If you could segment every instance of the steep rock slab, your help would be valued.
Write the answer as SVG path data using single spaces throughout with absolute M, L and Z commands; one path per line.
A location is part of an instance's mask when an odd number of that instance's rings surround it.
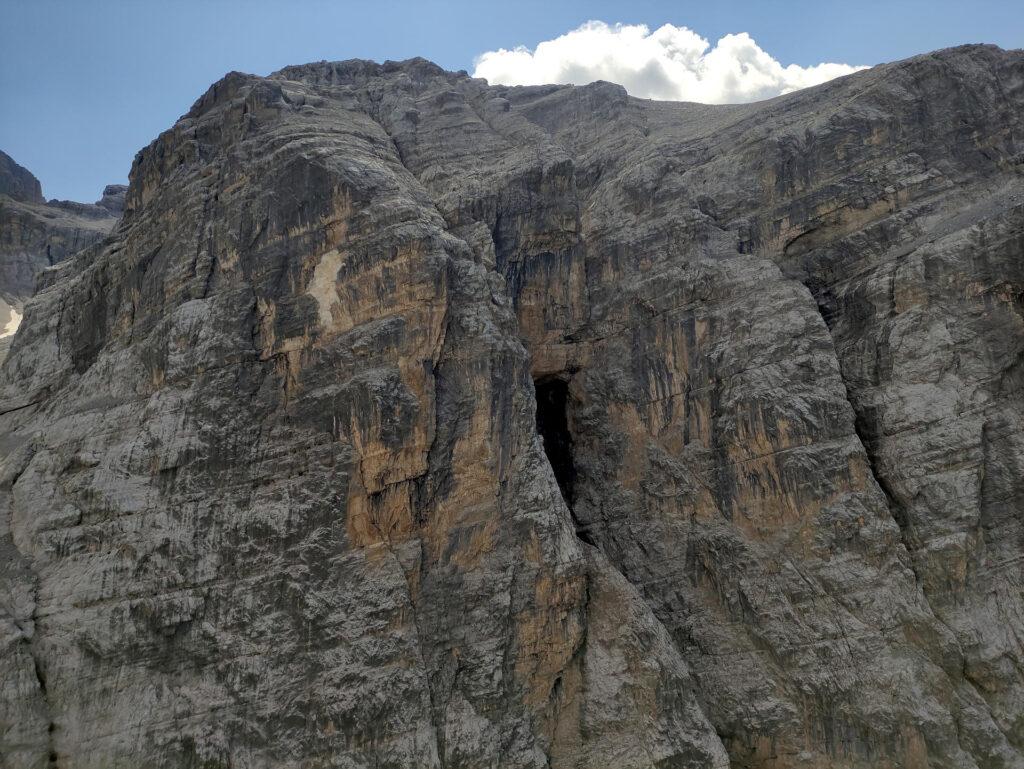
M 184 766 L 203 765 L 468 766 L 592 766 L 601 744 L 614 745 L 623 766 L 726 766 L 726 752 L 696 702 L 686 666 L 636 593 L 578 541 L 536 434 L 528 359 L 500 276 L 475 261 L 472 248 L 452 232 L 354 87 L 326 89 L 231 74 L 135 161 L 124 220 L 112 239 L 60 267 L 33 301 L 5 371 L 4 414 L 6 537 L 19 554 L 21 571 L 5 576 L 6 590 L 31 594 L 12 608 L 13 642 L 24 653 L 6 663 L 21 681 L 32 659 L 39 685 L 4 688 L 4 712 L 45 714 L 17 740 L 24 764 Z M 613 602 L 625 611 L 625 637 L 607 614 L 590 612 Z
M 26 713 L 16 739 L 24 762 L 210 764 L 461 766 L 1021 767 L 1019 489 L 1020 214 L 1018 204 L 1022 54 L 975 47 L 920 57 L 761 104 L 717 107 L 632 100 L 617 86 L 496 88 L 421 61 L 314 63 L 261 78 L 230 74 L 136 161 L 125 219 L 114 240 L 47 274 L 4 375 L 3 480 L 12 670 L 0 713 Z
M 894 515 L 862 443 L 832 339 L 811 293 L 761 255 L 758 215 L 792 179 L 791 162 L 765 170 L 793 131 L 850 120 L 840 108 L 852 92 L 898 88 L 911 110 L 929 94 L 905 82 L 920 68 L 972 67 L 993 53 L 972 49 L 908 63 L 767 104 L 724 108 L 647 103 L 629 99 L 618 87 L 489 89 L 478 82 L 441 77 L 414 89 L 388 68 L 323 64 L 285 70 L 280 76 L 330 85 L 352 81 L 366 87 L 368 102 L 449 223 L 475 244 L 477 259 L 505 275 L 538 380 L 570 379 L 575 467 L 573 510 L 581 537 L 597 542 L 640 588 L 685 651 L 708 693 L 705 706 L 741 765 L 831 762 L 854 766 L 927 760 L 947 766 L 1019 764 L 1019 748 L 963 673 L 963 643 L 935 614 L 917 582 Z M 863 130 L 864 159 L 847 138 L 819 172 L 828 177 L 880 157 L 894 167 L 902 146 Z M 1019 56 L 998 54 L 1009 70 L 1019 66 Z

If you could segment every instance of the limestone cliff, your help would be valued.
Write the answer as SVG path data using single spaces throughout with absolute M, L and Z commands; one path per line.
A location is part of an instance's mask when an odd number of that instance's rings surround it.
M 43 270 L 106 236 L 120 215 L 126 189 L 123 185 L 109 185 L 104 189 L 102 198 L 94 204 L 84 204 L 68 201 L 44 200 L 39 180 L 0 150 L 0 362 L 3 358 L 20 320 L 23 303 L 33 292 L 37 275 Z
M 725 107 L 635 100 L 615 85 L 497 88 L 418 60 L 380 65 L 361 61 L 293 66 L 266 78 L 232 73 L 213 86 L 180 121 L 136 157 L 123 217 L 111 237 L 45 273 L 0 376 L 0 754 L 14 767 L 816 767 L 1024 767 L 1024 400 L 1024 53 L 966 46 L 891 64 L 763 103 Z

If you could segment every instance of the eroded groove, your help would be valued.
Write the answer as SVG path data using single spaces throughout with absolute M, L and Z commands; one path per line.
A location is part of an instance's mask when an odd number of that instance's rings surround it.
M 598 547 L 588 529 L 577 517 L 574 510 L 577 476 L 574 449 L 575 442 L 571 430 L 571 413 L 572 403 L 567 379 L 556 376 L 541 378 L 535 381 L 536 409 L 536 429 L 542 440 L 545 454 L 551 467 L 563 498 L 572 518 L 577 538 L 589 545 Z
M 868 414 L 858 408 L 850 394 L 849 386 L 843 375 L 832 330 L 835 317 L 818 298 L 818 294 L 805 283 L 826 328 L 836 357 L 846 399 L 854 415 L 854 431 L 864 452 L 871 475 L 886 501 L 886 506 L 900 533 L 900 540 L 908 555 L 907 562 L 913 574 L 921 596 L 931 616 L 946 629 L 956 644 L 961 663 L 961 678 L 976 695 L 985 708 L 992 723 L 1003 735 L 1009 743 L 1014 744 L 1009 735 L 1000 725 L 982 691 L 969 676 L 966 669 L 966 657 L 959 637 L 932 604 L 915 560 L 915 551 L 919 549 L 920 543 L 906 510 L 880 468 L 877 448 L 882 438 L 880 432 L 870 423 Z M 969 754 L 968 746 L 962 743 L 958 727 L 957 740 Z M 959 725 L 959 714 L 954 714 L 954 722 Z
M 47 714 L 48 721 L 47 730 L 47 744 L 48 766 L 56 767 L 58 761 L 54 736 L 56 725 L 53 719 L 46 674 L 39 654 L 36 648 L 35 636 L 38 631 L 38 619 L 33 611 L 32 621 L 33 629 L 33 638 L 24 637 L 33 663 L 33 671 Z
M 563 497 L 567 505 L 571 510 L 574 500 L 574 489 L 576 474 L 573 453 L 573 439 L 569 429 L 568 409 L 569 405 L 568 382 L 560 378 L 549 377 L 535 381 L 536 405 L 536 424 L 538 433 L 542 439 L 544 449 Z

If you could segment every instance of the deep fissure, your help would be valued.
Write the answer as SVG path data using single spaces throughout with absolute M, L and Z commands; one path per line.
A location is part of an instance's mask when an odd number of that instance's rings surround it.
M 572 510 L 576 477 L 573 453 L 573 439 L 569 429 L 569 403 L 568 382 L 558 378 L 548 378 L 535 381 L 536 403 L 536 424 L 537 430 L 542 439 L 545 453 L 553 470 L 557 482 L 567 506 Z
M 578 539 L 588 544 L 597 546 L 587 527 L 580 522 L 576 515 L 574 507 L 577 498 L 578 482 L 574 437 L 571 428 L 571 417 L 572 401 L 569 391 L 569 381 L 558 377 L 548 377 L 535 380 L 536 408 L 536 429 L 542 440 L 545 452 L 564 500 L 572 518 Z

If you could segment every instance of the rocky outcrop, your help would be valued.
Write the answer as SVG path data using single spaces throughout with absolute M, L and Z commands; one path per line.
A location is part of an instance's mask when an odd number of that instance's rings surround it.
M 0 151 L 0 360 L 1 362 L 21 317 L 23 304 L 33 292 L 37 275 L 42 271 L 106 236 L 120 216 L 127 188 L 123 185 L 110 185 L 105 188 L 101 199 L 94 204 L 85 204 L 68 201 L 47 201 L 43 198 L 40 183 L 31 173 Z
M 1024 251 L 1024 53 L 968 46 L 885 66 L 765 103 L 722 107 L 632 100 L 617 86 L 498 88 L 419 60 L 381 65 L 358 61 L 290 67 L 268 78 L 228 74 L 135 160 L 123 219 L 112 237 L 45 273 L 0 376 L 0 622 L 3 626 L 0 750 L 13 766 L 834 767 L 1018 767 L 1024 765 L 1024 601 L 1022 597 Z
M 45 203 L 39 181 L 26 169 L 19 165 L 9 156 L 0 150 L 0 194 L 21 202 L 41 204 Z

